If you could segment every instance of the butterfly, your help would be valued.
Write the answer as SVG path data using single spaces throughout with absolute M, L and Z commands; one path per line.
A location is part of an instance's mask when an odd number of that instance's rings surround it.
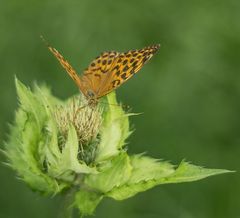
M 132 50 L 122 53 L 114 51 L 103 52 L 100 56 L 96 57 L 84 71 L 82 76 L 80 77 L 73 68 L 68 62 L 56 49 L 52 47 L 42 38 L 45 42 L 50 52 L 54 55 L 76 84 L 87 100 L 90 106 L 91 105 L 97 104 L 98 100 L 102 97 L 108 94 L 117 88 L 129 79 L 139 71 L 143 66 L 158 50 L 160 46 L 159 44 L 151 46 L 149 46 L 139 50 Z

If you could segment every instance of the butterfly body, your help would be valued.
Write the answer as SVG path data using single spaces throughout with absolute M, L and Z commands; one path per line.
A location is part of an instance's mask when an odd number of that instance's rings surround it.
M 131 50 L 127 52 L 121 53 L 113 51 L 104 52 L 99 56 L 92 61 L 81 77 L 79 76 L 73 68 L 56 49 L 52 47 L 47 43 L 49 49 L 58 60 L 70 76 L 74 81 L 88 101 L 89 105 L 96 105 L 99 99 L 100 98 L 106 95 L 114 90 L 137 73 L 148 60 L 156 53 L 160 46 L 161 45 L 157 45 L 149 46 L 139 50 Z

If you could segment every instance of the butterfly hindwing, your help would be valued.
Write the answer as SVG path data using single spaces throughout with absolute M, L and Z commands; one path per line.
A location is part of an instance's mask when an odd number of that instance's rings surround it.
M 95 93 L 97 94 L 98 93 L 100 88 L 108 78 L 109 76 L 110 69 L 111 69 L 114 62 L 119 53 L 112 51 L 108 51 L 110 52 L 104 52 L 99 56 L 92 61 L 86 70 L 85 70 L 83 75 L 82 78 L 83 83 L 87 83 L 89 88 L 90 89 Z

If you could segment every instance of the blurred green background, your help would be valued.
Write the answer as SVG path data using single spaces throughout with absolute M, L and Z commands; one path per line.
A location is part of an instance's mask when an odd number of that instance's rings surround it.
M 136 130 L 129 140 L 129 153 L 147 152 L 149 156 L 170 160 L 176 165 L 184 158 L 192 163 L 213 168 L 224 168 L 240 171 L 240 1 L 236 0 L 169 1 L 165 0 L 131 0 L 114 1 L 102 0 L 68 1 L 60 0 L 54 1 L 0 0 L 0 59 L 1 63 L 0 84 L 1 113 L 0 120 L 0 142 L 7 139 L 8 123 L 13 121 L 17 102 L 14 84 L 14 74 L 27 85 L 31 85 L 34 81 L 43 82 L 52 87 L 53 93 L 60 98 L 66 98 L 79 91 L 39 38 L 42 33 L 70 62 L 80 72 L 87 66 L 89 62 L 101 52 L 107 50 L 125 51 L 157 43 L 162 44 L 159 53 L 143 68 L 139 74 L 117 90 L 118 99 L 131 107 L 134 112 L 145 112 L 141 115 L 130 119 Z M 105 199 L 97 209 L 95 218 L 121 217 L 134 218 L 140 217 L 149 218 L 235 218 L 240 217 L 240 176 L 238 172 L 234 174 L 227 174 L 192 183 L 160 186 L 122 202 Z M 15 173 L 1 164 L 0 169 L 0 218 L 57 217 L 61 208 L 60 198 L 46 198 L 34 193 L 22 182 L 16 178 Z

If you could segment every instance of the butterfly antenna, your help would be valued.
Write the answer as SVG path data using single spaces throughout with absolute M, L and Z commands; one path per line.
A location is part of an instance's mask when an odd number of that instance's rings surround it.
M 109 106 L 123 107 L 124 109 L 128 109 L 131 107 L 129 105 L 121 104 L 123 105 L 117 104 L 112 104 L 104 102 L 99 102 L 100 104 L 111 105 Z
M 50 45 L 47 40 L 42 36 L 44 35 L 40 35 L 40 37 L 44 44 L 48 47 L 50 47 Z

